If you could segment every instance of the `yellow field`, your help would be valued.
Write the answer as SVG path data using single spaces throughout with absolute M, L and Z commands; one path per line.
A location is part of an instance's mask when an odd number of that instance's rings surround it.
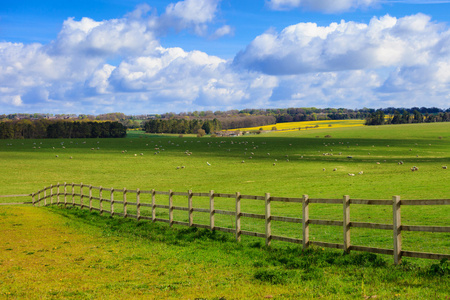
M 322 120 L 320 121 L 307 121 L 295 122 L 277 123 L 274 125 L 270 125 L 262 126 L 234 129 L 226 130 L 229 131 L 234 131 L 238 130 L 243 131 L 256 131 L 260 130 L 267 131 L 271 131 L 274 126 L 277 131 L 284 131 L 282 132 L 309 129 L 337 128 L 348 127 L 364 126 L 365 120 Z

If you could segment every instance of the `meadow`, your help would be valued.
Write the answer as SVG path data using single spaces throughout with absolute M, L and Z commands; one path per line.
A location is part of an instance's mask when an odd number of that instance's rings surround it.
M 76 182 L 106 187 L 185 192 L 189 190 L 196 192 L 240 193 L 249 195 L 297 197 L 307 194 L 311 197 L 341 199 L 343 195 L 366 199 L 391 199 L 395 194 L 404 199 L 448 199 L 450 194 L 450 172 L 442 167 L 450 165 L 450 123 L 437 123 L 370 127 L 356 126 L 333 126 L 223 138 L 185 136 L 149 135 L 142 132 L 132 132 L 125 139 L 19 140 L 0 141 L 1 175 L 0 195 L 31 193 L 51 184 Z M 448 265 L 439 262 L 405 258 L 402 266 L 392 266 L 391 257 L 356 252 L 344 257 L 339 251 L 312 248 L 308 257 L 293 244 L 275 243 L 269 250 L 263 246 L 265 240 L 247 237 L 240 244 L 233 242 L 233 235 L 177 227 L 169 230 L 166 225 L 104 217 L 75 209 L 16 207 L 0 207 L 5 226 L 11 226 L 10 235 L 3 235 L 3 247 L 14 249 L 27 246 L 11 246 L 17 231 L 27 227 L 29 231 L 47 218 L 55 221 L 45 225 L 59 233 L 43 236 L 66 250 L 75 251 L 64 242 L 86 250 L 82 255 L 83 260 L 73 266 L 77 272 L 89 268 L 92 275 L 101 270 L 112 283 L 98 283 L 97 289 L 79 288 L 73 291 L 64 285 L 59 286 L 63 294 L 53 291 L 56 297 L 71 296 L 97 297 L 101 292 L 108 296 L 123 290 L 136 296 L 145 291 L 152 291 L 161 297 L 186 298 L 204 297 L 209 299 L 260 298 L 271 295 L 275 298 L 321 297 L 356 298 L 375 296 L 383 298 L 424 299 L 449 297 Z M 448 226 L 450 222 L 450 209 L 446 206 L 411 206 L 402 208 L 403 223 L 412 225 Z M 404 233 L 404 249 L 450 254 L 449 233 Z M 352 232 L 352 243 L 385 248 L 392 247 L 392 232 L 354 228 Z M 392 223 L 392 208 L 354 205 L 351 217 L 353 221 L 381 223 Z M 342 220 L 342 205 L 328 205 L 314 204 L 310 209 L 310 218 Z M 310 237 L 321 241 L 337 242 L 342 240 L 342 228 L 317 225 L 311 228 Z M 140 269 L 127 274 L 129 285 L 112 275 L 108 267 L 116 258 L 109 256 L 109 249 L 118 254 L 124 265 L 114 267 L 123 272 L 130 266 L 138 265 Z M 30 250 L 5 252 L 14 259 L 34 261 L 35 255 L 26 253 L 44 249 L 41 257 L 52 249 L 42 245 Z M 301 226 L 280 224 L 273 227 L 273 233 L 301 238 Z M 274 215 L 301 216 L 301 207 L 280 204 L 272 207 Z M 141 288 L 137 288 L 141 272 L 150 272 L 146 267 L 155 264 L 150 260 L 158 260 L 159 268 L 152 267 L 152 272 L 164 273 L 150 280 Z M 6 277 L 0 278 L 10 288 L 2 290 L 0 295 L 17 292 L 26 281 L 15 278 L 15 283 Z M 242 203 L 242 211 L 259 214 L 265 207 L 250 200 Z M 263 232 L 264 223 L 245 222 L 242 229 Z M 229 216 L 216 219 L 218 226 L 230 227 L 234 221 Z M 15 265 L 3 258 L 0 268 L 6 268 L 8 274 L 14 274 Z M 62 272 L 60 265 L 44 276 L 47 283 L 58 272 Z M 235 204 L 220 200 L 215 209 L 228 209 Z M 14 217 L 29 217 L 28 221 L 15 226 Z M 80 275 L 67 281 L 90 282 Z M 1 202 L 24 201 L 23 198 L 8 199 L 0 198 Z M 203 272 L 209 273 L 206 284 L 199 274 Z M 50 293 L 43 284 L 42 290 L 36 286 L 36 292 Z M 158 204 L 167 204 L 165 197 L 157 197 Z M 176 217 L 184 222 L 187 216 L 181 212 Z M 204 291 L 197 291 L 201 283 L 209 287 Z M 176 197 L 175 202 L 181 206 L 185 199 Z M 67 253 L 54 260 L 63 263 Z M 133 252 L 122 250 L 132 243 Z M 208 217 L 199 215 L 195 219 L 201 222 Z M 164 262 L 171 259 L 176 260 L 175 266 Z M 78 236 L 75 242 L 63 237 Z M 240 293 L 232 294 L 236 288 L 243 289 Z M 419 171 L 411 172 L 412 166 L 417 166 Z M 98 249 L 86 251 L 98 243 Z M 200 206 L 208 203 L 197 200 Z M 175 274 L 179 281 L 170 279 Z M 162 265 L 170 271 L 161 271 Z M 157 253 L 149 257 L 148 252 Z

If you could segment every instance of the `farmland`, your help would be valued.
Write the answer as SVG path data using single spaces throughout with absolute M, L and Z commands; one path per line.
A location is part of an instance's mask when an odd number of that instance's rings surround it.
M 239 192 L 243 194 L 300 197 L 304 194 L 317 198 L 341 198 L 346 194 L 354 198 L 377 199 L 390 199 L 394 195 L 400 195 L 402 199 L 444 199 L 450 196 L 450 172 L 441 167 L 450 165 L 450 127 L 448 123 L 368 127 L 340 124 L 312 129 L 269 133 L 229 138 L 158 136 L 135 132 L 125 139 L 19 140 L 0 141 L 0 155 L 2 168 L 0 194 L 18 194 L 34 192 L 49 184 L 79 182 L 104 187 L 182 191 L 232 193 Z M 390 270 L 376 268 L 375 263 L 367 267 L 367 271 L 359 271 L 358 265 L 348 262 L 352 267 L 343 267 L 323 262 L 324 267 L 315 269 L 311 273 L 291 271 L 280 263 L 273 264 L 265 262 L 271 254 L 251 245 L 258 245 L 254 239 L 244 239 L 242 246 L 237 246 L 224 234 L 224 245 L 212 238 L 208 243 L 194 239 L 192 245 L 184 241 L 181 249 L 169 236 L 147 245 L 147 233 L 134 226 L 135 221 L 129 220 L 121 225 L 99 216 L 56 209 L 41 209 L 46 216 L 62 227 L 66 219 L 69 225 L 61 234 L 85 234 L 99 237 L 99 258 L 106 263 L 97 262 L 97 266 L 103 270 L 115 260 L 107 255 L 107 249 L 119 252 L 132 242 L 134 231 L 140 231 L 139 241 L 132 243 L 138 256 L 148 264 L 151 258 L 142 253 L 155 250 L 158 261 L 176 256 L 181 267 L 172 267 L 171 275 L 193 267 L 189 283 L 181 274 L 178 281 L 167 283 L 168 277 L 161 276 L 168 286 L 166 291 L 155 287 L 156 283 L 148 284 L 148 289 L 158 290 L 160 297 L 178 297 L 193 298 L 200 293 L 193 288 L 202 282 L 197 273 L 209 269 L 228 274 L 229 279 L 208 277 L 212 285 L 223 286 L 228 295 L 238 284 L 236 278 L 243 277 L 245 291 L 235 297 L 261 297 L 274 294 L 280 298 L 297 296 L 316 297 L 334 294 L 355 297 L 377 295 L 388 298 L 430 298 L 433 292 L 425 289 L 425 285 L 433 286 L 438 297 L 445 297 L 449 291 L 448 274 L 443 285 L 436 276 L 413 278 L 418 271 L 402 271 L 395 274 L 405 280 L 407 288 L 387 283 L 386 274 Z M 445 226 L 450 225 L 450 209 L 446 206 L 403 209 L 402 215 L 406 223 Z M 405 236 L 404 248 L 449 254 L 449 233 L 414 233 Z M 356 206 L 351 220 L 384 223 L 392 222 L 392 211 L 388 209 Z M 355 229 L 352 238 L 356 243 L 384 247 L 392 245 L 391 233 Z M 342 216 L 342 205 L 317 205 L 311 207 L 311 217 L 340 220 Z M 310 234 L 317 239 L 332 242 L 341 239 L 340 228 L 332 229 L 317 225 Z M 136 291 L 137 275 L 133 273 L 130 286 L 122 286 L 116 281 L 112 292 L 106 289 L 106 282 L 99 288 L 107 294 L 119 290 Z M 29 230 L 40 223 L 34 219 L 43 217 L 32 208 L 22 208 L 16 214 L 30 217 Z M 295 216 L 297 207 L 279 205 L 272 208 L 278 215 Z M 301 235 L 298 228 L 282 226 L 273 229 L 291 236 Z M 322 291 L 314 292 L 313 285 L 324 280 L 324 272 L 333 274 Z M 282 283 L 274 286 L 265 281 L 255 281 L 251 278 L 279 278 Z M 247 211 L 256 213 L 264 208 L 250 202 L 244 204 Z M 435 262 L 416 260 L 405 260 L 426 269 Z M 0 210 L 6 221 L 15 214 L 12 206 Z M 204 247 L 204 258 L 186 254 Z M 82 235 L 77 241 L 87 247 L 94 247 L 95 241 L 83 241 Z M 258 231 L 264 225 L 256 222 L 245 225 Z M 53 236 L 56 247 L 65 245 L 63 239 Z M 92 263 L 94 258 L 87 253 L 71 253 L 84 257 Z M 229 217 L 216 221 L 224 226 L 233 222 Z M 212 298 L 227 295 L 211 291 L 205 297 Z M 75 290 L 88 298 L 97 292 Z M 254 258 L 256 263 L 235 261 L 233 255 L 250 261 Z M 88 266 L 81 261 L 75 268 L 80 272 Z M 147 229 L 155 236 L 162 225 Z M 275 249 L 286 249 L 287 245 L 274 243 Z M 293 287 L 299 284 L 299 280 L 307 285 L 301 290 Z M 261 294 L 248 294 L 250 289 L 260 289 Z M 358 283 L 345 283 L 355 275 Z M 195 233 L 188 230 L 183 233 L 186 238 Z M 3 262 L 1 266 L 14 268 L 8 263 Z M 326 250 L 330 257 L 338 253 Z M 22 255 L 29 261 L 34 255 Z M 149 272 L 140 263 L 141 272 Z M 50 250 L 41 245 L 34 248 Z M 413 166 L 418 167 L 418 171 L 411 172 Z M 113 235 L 114 239 L 108 239 L 104 235 Z M 224 261 L 214 258 L 213 252 Z M 223 208 L 234 204 L 223 203 Z M 360 280 L 371 275 L 371 280 Z M 165 252 L 159 247 L 171 248 Z M 127 266 L 124 253 L 121 258 Z M 24 201 L 18 197 L 11 201 Z M 75 280 L 64 276 L 63 280 Z M 180 204 L 184 199 L 176 199 Z M 135 255 L 127 252 L 128 257 Z M 387 292 L 382 292 L 379 285 Z

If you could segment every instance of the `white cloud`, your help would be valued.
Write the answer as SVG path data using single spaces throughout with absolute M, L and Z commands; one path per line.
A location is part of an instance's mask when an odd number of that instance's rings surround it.
M 397 19 L 388 15 L 380 18 L 373 18 L 369 24 L 350 22 L 333 23 L 325 27 L 319 26 L 314 23 L 301 23 L 287 27 L 280 33 L 266 33 L 255 38 L 246 48 L 235 57 L 235 64 L 251 69 L 274 75 L 297 74 L 312 72 L 323 72 L 344 70 L 377 68 L 395 66 L 408 66 L 424 64 L 428 64 L 436 58 L 433 53 L 433 49 L 443 41 L 447 33 L 441 31 L 442 26 L 431 22 L 429 16 L 419 14 L 412 16 Z
M 217 29 L 211 37 L 212 39 L 216 39 L 227 35 L 232 35 L 234 34 L 234 30 L 231 26 L 227 25 L 225 25 Z
M 353 9 L 362 8 L 366 8 L 377 4 L 381 2 L 380 0 L 267 0 L 266 2 L 269 8 L 276 10 L 287 10 L 295 8 L 303 8 L 309 10 L 318 11 L 328 13 L 334 13 L 346 11 Z
M 191 29 L 197 34 L 205 36 L 207 28 L 206 24 L 211 22 L 215 17 L 220 0 L 183 0 L 185 1 L 180 1 L 174 4 L 172 3 L 167 6 L 165 12 L 161 17 L 161 24 L 165 27 L 175 28 L 176 30 Z

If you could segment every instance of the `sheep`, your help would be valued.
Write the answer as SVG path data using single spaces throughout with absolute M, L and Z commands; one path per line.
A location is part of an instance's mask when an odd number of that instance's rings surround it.
M 209 166 L 210 166 L 212 165 L 208 162 L 205 163 Z
M 399 161 L 398 164 L 399 165 L 403 165 L 403 161 Z
M 60 156 L 56 155 L 56 159 L 57 158 Z
M 138 154 L 134 154 L 135 158 L 137 155 Z
M 380 162 L 376 162 L 377 165 L 380 165 Z
M 418 171 L 419 170 L 418 167 L 414 166 L 411 168 L 411 171 L 415 172 L 413 171 Z
M 273 163 L 273 166 L 277 165 L 275 164 L 277 163 Z
M 145 154 L 141 153 L 139 154 L 142 156 Z
M 241 163 L 245 163 L 245 161 L 243 159 Z
M 447 169 L 447 166 L 442 166 L 442 169 Z
M 349 176 L 354 176 L 356 175 L 352 173 L 348 173 Z
M 361 171 L 357 174 L 362 175 L 363 175 L 363 171 Z
M 323 171 L 326 171 L 325 167 L 324 169 L 323 167 Z
M 337 171 L 337 168 L 334 168 L 333 171 Z

